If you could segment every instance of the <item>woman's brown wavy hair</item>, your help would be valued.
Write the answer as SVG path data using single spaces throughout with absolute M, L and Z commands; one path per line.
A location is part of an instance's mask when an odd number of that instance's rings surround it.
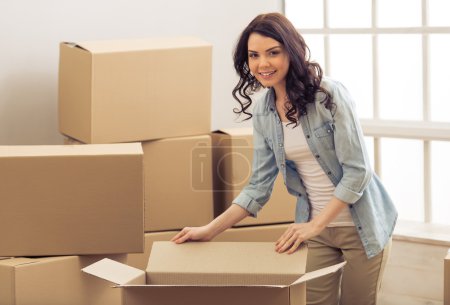
M 321 68 L 318 63 L 310 62 L 310 51 L 304 40 L 292 24 L 286 17 L 279 13 L 268 13 L 259 15 L 251 21 L 241 34 L 236 45 L 233 58 L 235 69 L 240 78 L 239 82 L 235 87 L 232 92 L 233 97 L 239 102 L 241 109 L 234 108 L 234 112 L 240 114 L 245 113 L 248 117 L 243 120 L 249 120 L 252 116 L 248 109 L 252 103 L 250 95 L 259 90 L 262 86 L 250 72 L 248 64 L 248 42 L 250 34 L 255 33 L 271 38 L 279 42 L 283 46 L 287 53 L 289 58 L 289 68 L 286 77 L 286 82 L 287 98 L 290 103 L 286 112 L 286 116 L 291 123 L 298 125 L 298 118 L 302 115 L 306 114 L 306 104 L 315 102 L 315 96 L 317 92 L 323 92 L 325 97 L 322 101 L 328 109 L 332 109 L 334 104 L 331 99 L 330 95 L 324 88 L 320 87 L 323 73 Z

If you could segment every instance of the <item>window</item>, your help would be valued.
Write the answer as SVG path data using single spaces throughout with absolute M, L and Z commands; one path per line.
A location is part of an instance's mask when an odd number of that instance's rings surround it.
M 450 60 L 450 20 L 447 13 L 450 9 L 450 0 L 284 0 L 285 14 L 300 31 L 311 50 L 311 59 L 321 64 L 325 74 L 342 81 L 355 98 L 358 114 L 361 119 L 367 145 L 374 167 L 392 196 L 399 211 L 399 219 L 445 224 L 450 224 L 450 200 L 447 195 L 448 184 L 447 177 L 450 167 Z

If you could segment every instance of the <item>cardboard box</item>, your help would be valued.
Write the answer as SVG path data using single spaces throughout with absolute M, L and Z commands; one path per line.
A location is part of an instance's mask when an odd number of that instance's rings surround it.
M 449 250 L 446 257 L 444 261 L 444 305 L 450 305 L 450 248 Z
M 277 225 L 256 226 L 252 226 L 231 228 L 223 232 L 214 238 L 214 242 L 276 242 L 281 235 L 287 230 L 289 224 L 275 224 Z M 145 234 L 145 249 L 143 253 L 128 254 L 127 263 L 128 265 L 142 270 L 146 268 L 150 255 L 153 243 L 156 241 L 170 241 L 179 231 L 167 231 L 165 232 L 154 232 Z
M 182 229 L 187 226 L 200 226 L 208 223 L 214 219 L 214 206 L 213 201 L 211 135 L 170 138 L 142 142 L 144 155 L 145 189 L 145 232 L 152 232 Z M 74 139 L 65 138 L 64 144 L 84 144 Z
M 90 255 L 86 256 L 78 256 L 80 266 L 77 271 L 76 279 L 81 281 L 81 291 L 78 293 L 84 297 L 84 303 L 81 305 L 122 305 L 122 300 L 123 296 L 121 289 L 111 289 L 111 284 L 105 281 L 95 277 L 93 277 L 85 273 L 80 271 L 80 269 L 90 265 L 104 258 L 105 256 L 100 257 L 99 255 Z M 128 264 L 128 254 L 117 254 L 115 255 L 108 255 L 107 258 L 124 264 Z M 60 304 L 65 304 L 61 302 Z
M 214 219 L 214 209 L 212 187 L 212 173 L 211 138 L 210 135 L 173 138 L 143 142 L 145 177 L 145 232 L 182 229 L 187 226 L 200 226 L 208 223 Z
M 151 251 L 153 243 L 156 241 L 170 241 L 172 237 L 174 237 L 179 231 L 167 231 L 165 232 L 157 232 L 145 233 L 145 237 L 144 239 L 145 243 L 144 252 L 142 253 L 138 253 L 128 254 L 127 261 L 128 265 L 135 268 L 144 270 L 147 266 Z
M 250 226 L 231 228 L 218 235 L 213 241 L 234 242 L 270 242 L 275 243 L 288 228 L 290 224 L 275 224 L 273 225 Z
M 200 39 L 192 37 L 176 37 L 133 40 L 76 42 L 72 43 L 64 42 L 60 44 L 59 83 L 59 132 L 86 143 L 109 143 L 139 141 L 170 137 L 174 137 L 209 133 L 211 117 L 211 75 L 212 45 Z
M 291 255 L 276 253 L 273 248 L 273 243 L 215 243 L 211 242 L 201 243 L 186 243 L 179 245 L 168 242 L 155 242 L 146 272 L 135 268 L 106 259 L 100 261 L 83 269 L 85 272 L 115 283 L 123 290 L 124 305 L 159 304 L 171 305 L 188 304 L 246 305 L 250 304 L 267 305 L 306 305 L 305 281 L 336 271 L 341 268 L 346 262 L 305 274 L 305 268 L 307 249 L 303 248 Z
M 231 128 L 216 131 L 212 133 L 213 149 L 213 173 L 215 216 L 227 209 L 240 192 L 247 184 L 251 175 L 253 155 L 253 149 L 252 128 Z M 295 216 L 296 198 L 289 194 L 284 184 L 283 178 L 280 173 L 275 182 L 271 198 L 265 205 L 256 218 L 248 217 L 237 224 L 237 226 L 248 225 L 281 223 L 294 222 Z
M 105 256 L 86 256 L 82 257 L 72 256 L 64 256 L 62 257 L 20 258 L 13 258 L 0 260 L 0 305 L 87 305 L 99 304 L 108 305 L 120 305 L 122 300 L 121 295 L 121 291 L 110 289 L 110 285 L 93 277 L 87 275 L 79 269 L 98 261 Z M 126 255 L 116 255 L 108 257 L 119 262 L 126 263 Z
M 61 304 L 74 305 L 81 305 L 84 301 L 80 279 L 81 273 L 76 269 L 80 267 L 77 256 L 66 256 L 68 257 L 44 258 L 13 258 L 0 261 L 0 305 L 57 305 Z
M 0 256 L 38 256 L 143 252 L 143 158 L 142 147 L 138 142 L 127 144 L 27 146 L 0 146 Z

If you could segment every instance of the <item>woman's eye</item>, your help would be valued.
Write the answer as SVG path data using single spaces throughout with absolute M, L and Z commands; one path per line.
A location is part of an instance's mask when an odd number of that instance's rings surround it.
M 249 53 L 249 58 L 257 58 L 258 56 L 258 54 L 254 53 Z
M 270 56 L 275 56 L 279 54 L 281 52 L 277 51 L 272 51 L 268 54 L 270 54 Z

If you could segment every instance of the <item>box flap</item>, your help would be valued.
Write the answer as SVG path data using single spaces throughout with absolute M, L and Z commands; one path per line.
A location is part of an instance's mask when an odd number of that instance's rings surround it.
M 226 134 L 234 136 L 245 136 L 252 135 L 253 133 L 253 128 L 251 127 L 244 127 L 240 128 L 224 128 L 213 131 L 213 133 L 219 133 Z
M 97 144 L 75 145 L 26 145 L 4 146 L 0 146 L 0 157 L 36 157 L 59 156 L 102 155 L 139 155 L 143 154 L 141 143 L 118 143 L 116 144 Z
M 93 53 L 103 53 L 126 52 L 135 51 L 168 49 L 196 47 L 203 47 L 207 46 L 211 48 L 211 44 L 199 38 L 185 36 L 187 37 L 166 37 L 142 39 L 118 40 L 91 41 L 77 42 L 65 42 L 65 44 L 71 47 L 78 47 Z
M 310 272 L 306 273 L 290 285 L 294 285 L 306 282 L 307 281 L 323 276 L 327 274 L 333 273 L 337 271 L 343 267 L 346 263 L 345 260 L 344 262 L 334 265 L 320 269 Z
M 274 244 L 269 242 L 193 242 L 181 244 L 176 244 L 172 242 L 154 242 L 151 252 L 147 272 L 147 284 L 167 284 L 230 285 L 287 285 L 304 273 L 307 253 L 307 248 L 303 247 L 292 255 L 277 253 L 274 248 Z
M 145 284 L 145 273 L 144 271 L 115 261 L 107 258 L 101 260 L 82 269 L 83 272 L 87 273 L 111 282 L 119 285 L 130 284 L 142 285 Z

